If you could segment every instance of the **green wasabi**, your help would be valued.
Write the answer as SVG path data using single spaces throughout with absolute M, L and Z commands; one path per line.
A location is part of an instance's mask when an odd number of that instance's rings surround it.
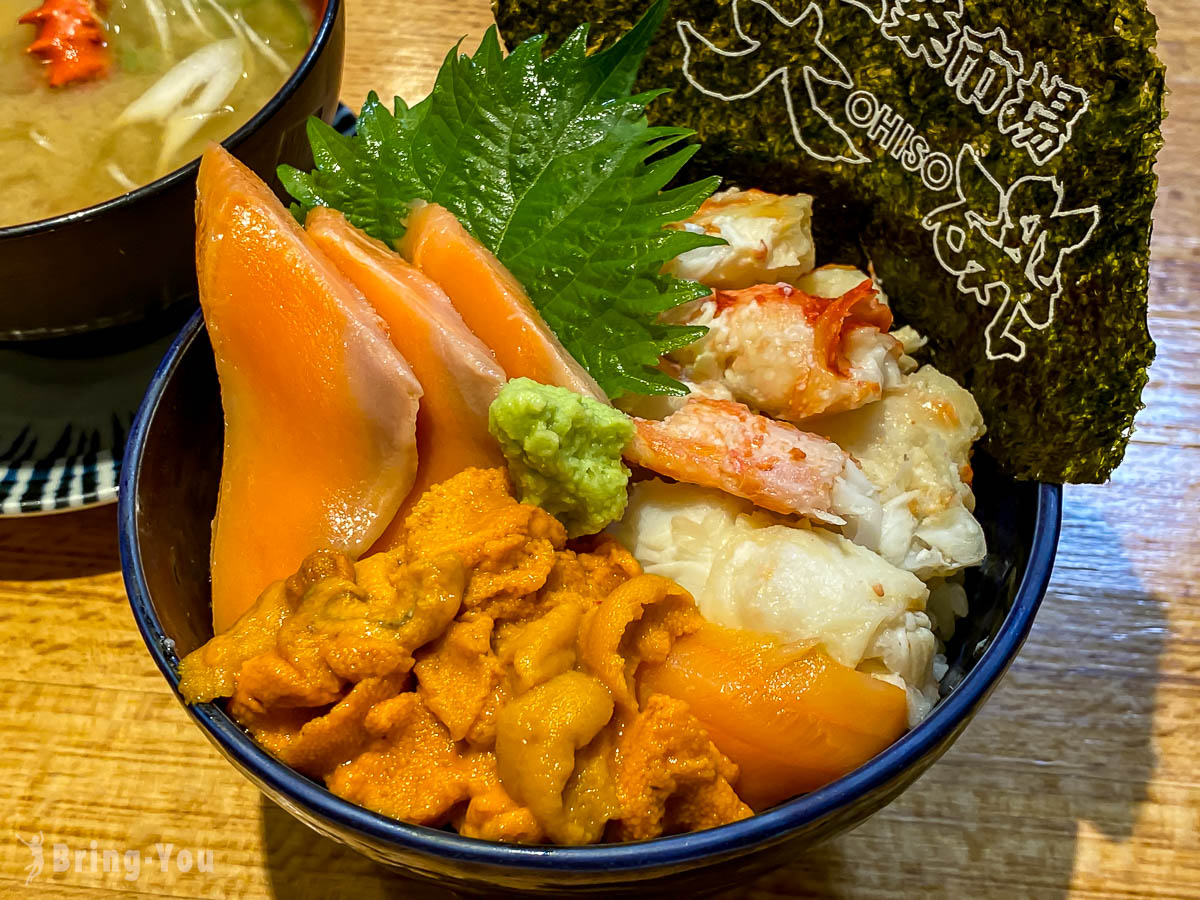
M 563 388 L 544 385 L 527 378 L 517 378 L 507 383 L 489 409 L 489 432 L 497 439 L 508 462 L 510 476 L 520 501 L 541 507 L 564 523 L 570 538 L 595 533 L 622 516 L 627 502 L 626 486 L 631 472 L 621 463 L 621 453 L 635 434 L 631 419 L 619 410 Z

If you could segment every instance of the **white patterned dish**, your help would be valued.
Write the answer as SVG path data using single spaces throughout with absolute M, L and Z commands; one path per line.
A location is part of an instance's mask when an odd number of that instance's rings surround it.
M 73 510 L 116 501 L 121 459 L 129 426 L 155 368 L 173 338 L 173 332 L 147 344 L 106 355 L 77 358 L 64 358 L 11 347 L 0 349 L 0 517 L 25 516 Z

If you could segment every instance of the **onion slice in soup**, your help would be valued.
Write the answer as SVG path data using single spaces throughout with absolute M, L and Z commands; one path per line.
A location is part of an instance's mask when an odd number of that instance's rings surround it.
M 116 121 L 117 126 L 148 122 L 161 122 L 164 126 L 164 135 L 159 157 L 161 167 L 174 156 L 213 114 L 217 113 L 236 86 L 243 72 L 243 49 L 239 38 L 229 38 L 204 46 L 175 65 L 123 111 Z

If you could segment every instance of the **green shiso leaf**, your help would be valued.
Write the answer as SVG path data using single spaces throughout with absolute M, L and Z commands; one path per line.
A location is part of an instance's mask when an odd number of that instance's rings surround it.
M 1161 143 L 1164 69 L 1153 53 L 1157 27 L 1143 0 L 884 0 L 675 0 L 641 67 L 636 89 L 671 90 L 652 108 L 650 121 L 695 129 L 703 146 L 683 175 L 718 173 L 734 185 L 815 194 L 814 223 L 819 262 L 873 263 L 899 317 L 930 338 L 928 360 L 972 390 L 987 421 L 986 448 L 1010 474 L 1048 481 L 1104 481 L 1123 457 L 1154 351 L 1146 323 L 1150 229 L 1157 182 L 1152 166 Z M 1046 231 L 1052 253 L 1091 237 L 1063 257 L 1061 291 L 1051 308 L 1043 295 L 1029 305 L 1032 321 L 1012 320 L 1012 335 L 1026 347 L 1023 359 L 988 358 L 989 326 L 997 315 L 996 297 L 984 305 L 939 265 L 925 218 L 955 199 L 951 185 L 935 190 L 902 166 L 894 147 L 847 122 L 848 78 L 950 159 L 969 146 L 999 185 L 1008 189 L 1024 178 L 1054 178 L 1063 187 L 1063 210 L 1098 210 L 1098 218 L 1066 215 Z M 993 51 L 1000 31 L 1030 78 L 1037 70 L 1085 91 L 1089 99 L 1061 153 L 1039 161 L 1000 130 L 998 115 L 959 99 L 950 83 L 957 29 L 968 29 Z M 509 43 L 536 31 L 557 40 L 580 18 L 599 23 L 589 36 L 594 48 L 604 46 L 636 20 L 645 0 L 494 0 L 497 22 Z M 1053 217 L 1045 189 L 1026 190 L 1008 235 L 990 248 L 977 239 L 978 259 L 1020 296 L 1022 269 L 1029 257 L 1008 261 L 1017 228 L 1038 229 Z M 982 180 L 965 178 L 966 207 L 987 221 L 997 216 L 996 194 Z M 688 80 L 682 68 L 688 50 L 690 71 L 706 93 Z M 845 150 L 846 134 L 866 161 Z M 1029 122 L 1048 113 L 1028 107 Z M 991 87 L 1005 86 L 1002 71 Z M 881 124 L 879 135 L 897 133 Z
M 611 397 L 626 393 L 683 394 L 683 386 L 657 369 L 660 354 L 696 339 L 704 330 L 658 323 L 659 312 L 709 293 L 704 287 L 659 274 L 663 265 L 679 253 L 721 241 L 664 226 L 689 217 L 720 183 L 716 176 L 664 190 L 699 148 L 686 144 L 690 129 L 648 125 L 645 108 L 661 91 L 631 94 L 637 71 L 666 10 L 666 0 L 659 0 L 626 34 L 602 52 L 588 55 L 588 26 L 577 27 L 551 55 L 544 54 L 544 37 L 532 37 L 504 56 L 495 28 L 488 31 L 474 56 L 459 55 L 456 47 L 445 59 L 430 96 L 410 109 L 398 98 L 391 113 L 371 94 L 362 110 L 356 137 L 346 138 L 315 119 L 308 128 L 316 168 L 311 173 L 281 166 L 278 177 L 294 199 L 298 218 L 317 205 L 334 207 L 371 235 L 392 244 L 402 236 L 410 201 L 421 199 L 442 204 L 514 274 L 557 336 Z
M 337 208 L 359 227 L 381 240 L 392 243 L 404 234 L 403 223 L 413 199 L 422 196 L 424 187 L 412 170 L 412 147 L 408 135 L 419 126 L 423 113 L 421 106 L 409 110 L 398 97 L 394 114 L 389 114 L 373 92 L 367 99 L 359 117 L 356 137 L 346 137 L 316 117 L 307 122 L 307 133 L 316 168 L 309 174 L 288 166 L 279 166 L 278 175 L 285 188 L 297 202 L 291 210 L 302 221 L 308 210 L 319 205 Z M 388 160 L 387 169 L 380 161 Z

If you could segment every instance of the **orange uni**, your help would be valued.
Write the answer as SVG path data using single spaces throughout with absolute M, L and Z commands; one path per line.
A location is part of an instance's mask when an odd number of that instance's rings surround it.
M 215 144 L 204 154 L 198 181 L 196 261 L 201 303 L 215 356 L 225 417 L 225 446 L 212 549 L 213 626 L 218 633 L 230 627 L 268 585 L 292 572 L 314 548 L 330 548 L 355 556 L 365 551 L 392 519 L 412 486 L 416 470 L 415 423 L 421 387 L 367 302 L 320 251 L 258 177 Z

